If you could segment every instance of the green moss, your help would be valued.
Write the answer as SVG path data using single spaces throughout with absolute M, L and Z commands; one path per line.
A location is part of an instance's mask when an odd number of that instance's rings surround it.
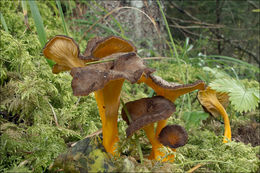
M 194 131 L 188 135 L 190 136 L 188 144 L 178 150 L 178 155 L 177 153 L 176 162 L 173 164 L 182 165 L 183 170 L 188 170 L 199 163 L 206 164 L 198 170 L 205 172 L 224 172 L 222 171 L 229 172 L 256 172 L 259 168 L 259 160 L 256 155 L 255 151 L 256 149 L 249 145 L 246 145 L 242 143 L 233 141 L 229 143 L 223 144 L 222 141 L 222 137 L 217 137 L 212 131 L 204 130 L 196 131 L 192 130 Z

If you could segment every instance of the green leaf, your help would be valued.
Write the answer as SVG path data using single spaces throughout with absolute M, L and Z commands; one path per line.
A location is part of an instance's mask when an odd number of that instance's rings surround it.
M 227 92 L 230 98 L 228 99 L 231 101 L 231 105 L 233 105 L 236 111 L 241 112 L 246 112 L 252 110 L 253 110 L 258 106 L 259 100 L 259 89 L 255 88 L 247 88 L 241 81 L 230 78 L 223 78 L 221 79 L 217 79 L 210 83 L 210 87 L 220 92 Z
M 192 127 L 198 127 L 200 124 L 202 120 L 206 120 L 209 116 L 209 114 L 201 111 L 195 111 L 191 112 L 184 112 L 183 119 L 185 120 L 186 124 L 186 128 L 190 129 L 188 128 Z

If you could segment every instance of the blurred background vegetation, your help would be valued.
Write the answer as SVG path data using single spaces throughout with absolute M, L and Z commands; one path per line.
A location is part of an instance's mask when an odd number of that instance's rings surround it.
M 1 0 L 0 5 L 0 15 L 1 19 L 0 30 L 1 35 L 0 46 L 0 163 L 0 172 L 49 172 L 48 168 L 58 155 L 70 148 L 71 144 L 102 128 L 95 100 L 93 95 L 78 98 L 73 96 L 71 86 L 71 76 L 67 72 L 56 75 L 52 74 L 51 69 L 42 54 L 42 49 L 47 40 L 56 35 L 66 35 L 72 37 L 79 45 L 82 53 L 85 48 L 88 40 L 96 36 L 103 36 L 116 35 L 133 42 L 138 49 L 138 53 L 150 67 L 156 69 L 155 73 L 168 81 L 184 84 L 203 79 L 208 84 L 215 84 L 223 78 L 237 80 L 223 85 L 230 88 L 230 93 L 241 91 L 236 97 L 244 101 L 241 110 L 239 108 L 237 99 L 233 99 L 227 110 L 231 120 L 231 124 L 233 141 L 227 144 L 222 144 L 223 125 L 221 119 L 214 118 L 204 113 L 196 98 L 196 92 L 184 96 L 176 100 L 177 111 L 169 120 L 169 124 L 180 124 L 187 129 L 189 136 L 189 143 L 176 152 L 176 161 L 172 163 L 154 163 L 146 159 L 143 164 L 138 163 L 138 151 L 131 141 L 126 140 L 125 131 L 127 125 L 119 117 L 120 149 L 123 158 L 114 161 L 115 166 L 114 171 L 140 171 L 155 172 L 159 171 L 178 172 L 188 171 L 196 165 L 201 164 L 197 171 L 204 172 L 259 172 L 259 166 L 260 121 L 259 112 L 259 1 L 248 0 L 238 1 L 233 0 L 191 1 L 154 1 L 146 0 L 132 1 L 128 0 L 120 1 L 104 1 L 100 0 L 86 1 L 71 0 L 65 1 L 11 1 Z M 123 88 L 122 97 L 125 102 L 154 95 L 153 91 L 145 85 L 131 85 L 126 81 Z M 143 132 L 139 132 L 138 136 L 145 156 L 151 147 Z M 243 97 L 243 92 L 247 94 L 248 102 Z

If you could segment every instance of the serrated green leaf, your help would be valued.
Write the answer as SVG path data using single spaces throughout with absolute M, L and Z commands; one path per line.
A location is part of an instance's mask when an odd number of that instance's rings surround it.
M 219 92 L 227 92 L 230 98 L 228 99 L 231 101 L 231 105 L 233 105 L 236 111 L 241 112 L 246 112 L 252 110 L 253 110 L 258 106 L 259 98 L 259 90 L 256 88 L 246 88 L 246 87 L 241 81 L 230 78 L 225 78 L 221 79 L 217 79 L 210 83 L 210 87 L 213 89 L 214 89 Z

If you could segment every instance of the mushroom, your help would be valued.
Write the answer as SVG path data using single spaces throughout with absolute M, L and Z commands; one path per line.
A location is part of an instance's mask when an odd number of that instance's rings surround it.
M 198 93 L 198 99 L 200 103 L 203 107 L 207 111 L 212 115 L 215 117 L 221 115 L 224 120 L 224 124 L 225 128 L 223 143 L 228 143 L 226 142 L 231 141 L 231 131 L 229 119 L 225 109 L 227 107 L 229 98 L 227 94 L 228 93 L 223 93 L 217 92 L 209 87 L 208 87 L 204 90 L 200 90 Z
M 184 146 L 187 143 L 188 139 L 188 135 L 186 131 L 182 126 L 178 125 L 166 125 L 161 131 L 159 135 L 158 140 L 165 146 L 167 146 L 171 148 L 172 149 L 176 149 L 176 148 Z
M 155 134 L 154 127 L 154 123 L 169 118 L 172 114 L 176 110 L 174 104 L 169 100 L 161 96 L 155 96 L 151 98 L 144 98 L 126 103 L 125 108 L 129 114 L 131 119 L 131 123 L 128 119 L 127 114 L 123 107 L 122 112 L 122 118 L 126 121 L 129 126 L 126 130 L 127 137 L 129 137 L 133 135 L 133 133 L 140 129 L 144 130 L 152 146 L 152 151 L 149 157 L 147 158 L 151 159 L 155 159 L 159 160 L 161 159 L 157 156 L 164 156 L 165 154 L 158 150 L 162 147 L 162 145 L 156 137 Z M 170 159 L 171 158 L 165 158 L 164 161 L 166 161 Z
M 132 136 L 134 132 L 152 123 L 153 123 L 169 118 L 172 114 L 172 113 L 176 111 L 174 104 L 170 101 L 161 96 L 153 96 L 155 97 L 148 98 L 144 98 L 126 103 L 125 105 L 127 110 L 131 117 L 132 122 L 130 124 L 125 112 L 123 108 L 122 111 L 122 118 L 126 121 L 129 126 L 126 131 L 128 137 Z
M 140 57 L 137 56 L 135 47 L 129 42 L 121 38 L 113 36 L 105 38 L 95 38 L 90 41 L 85 51 L 84 55 L 79 55 L 79 51 L 78 46 L 73 39 L 65 36 L 56 36 L 47 43 L 43 50 L 44 55 L 48 58 L 53 60 L 58 64 L 54 68 L 53 72 L 59 72 L 65 70 L 71 70 L 71 74 L 73 78 L 72 83 L 73 94 L 76 96 L 86 96 L 94 91 L 102 123 L 103 135 L 103 144 L 107 152 L 114 154 L 115 147 L 114 145 L 118 140 L 118 130 L 117 125 L 119 102 L 121 90 L 124 80 L 128 80 L 132 83 L 136 83 L 140 78 L 143 75 L 153 72 L 154 71 L 144 66 L 143 62 Z M 85 62 L 88 61 L 105 60 L 111 60 L 106 62 L 88 65 L 86 67 Z

